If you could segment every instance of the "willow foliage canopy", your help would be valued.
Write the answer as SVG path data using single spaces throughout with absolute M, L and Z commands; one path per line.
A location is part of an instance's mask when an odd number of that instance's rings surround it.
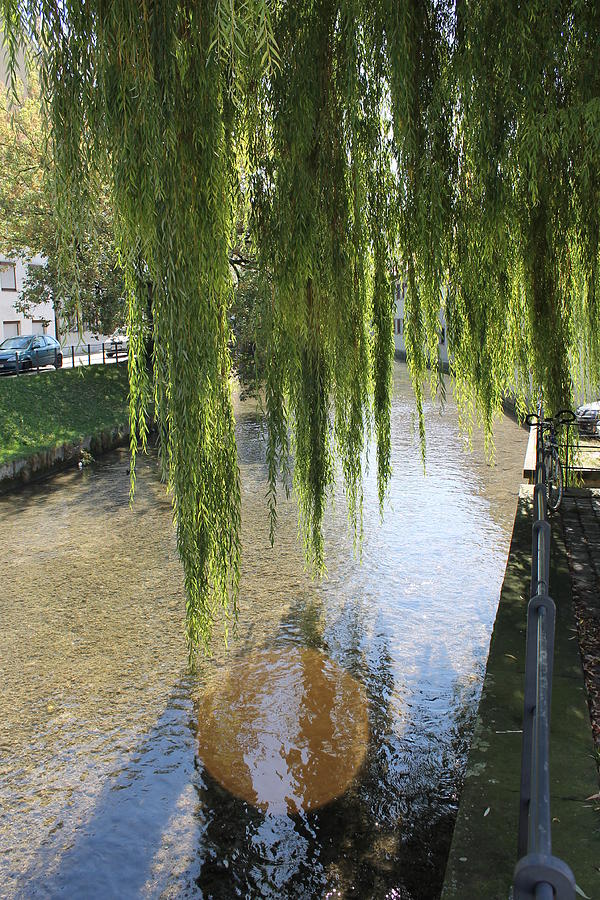
M 228 260 L 241 208 L 267 296 L 265 400 L 268 431 L 269 502 L 275 523 L 277 478 L 294 474 L 308 557 L 323 565 L 321 526 L 338 456 L 353 521 L 361 528 L 361 459 L 370 430 L 376 435 L 380 498 L 390 476 L 390 398 L 393 349 L 391 272 L 403 272 L 409 284 L 405 316 L 407 350 L 418 402 L 427 376 L 434 381 L 439 308 L 444 306 L 457 395 L 467 405 L 474 401 L 488 427 L 505 389 L 541 386 L 549 409 L 568 404 L 576 373 L 598 380 L 600 191 L 600 5 L 594 0 L 455 0 L 247 0 L 237 5 L 229 0 L 1 0 L 6 39 L 14 60 L 21 41 L 37 56 L 56 174 L 56 210 L 65 254 L 75 253 L 97 174 L 111 183 L 119 252 L 129 299 L 132 455 L 146 439 L 146 412 L 155 403 L 164 471 L 172 490 L 179 550 L 185 571 L 188 639 L 192 648 L 207 640 L 217 608 L 236 609 L 239 566 L 240 492 L 231 397 L 230 331 L 227 316 L 234 285 Z M 151 375 L 143 357 L 149 328 L 155 341 Z

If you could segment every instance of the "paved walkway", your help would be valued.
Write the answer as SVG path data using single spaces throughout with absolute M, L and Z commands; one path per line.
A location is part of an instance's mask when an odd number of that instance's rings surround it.
M 571 579 L 574 614 L 576 618 L 583 666 L 592 719 L 592 729 L 597 750 L 600 751 L 600 490 L 595 489 L 571 490 L 564 496 L 561 508 L 561 516 Z

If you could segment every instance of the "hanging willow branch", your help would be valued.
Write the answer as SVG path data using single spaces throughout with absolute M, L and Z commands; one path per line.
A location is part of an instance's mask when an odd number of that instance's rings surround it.
M 567 404 L 578 376 L 599 380 L 600 100 L 600 10 L 594 0 L 517 4 L 483 0 L 249 0 L 144 0 L 0 1 L 13 75 L 21 41 L 31 52 L 40 73 L 54 161 L 57 222 L 66 259 L 77 245 L 98 176 L 111 184 L 119 251 L 128 291 L 132 457 L 145 444 L 147 416 L 152 408 L 159 427 L 161 464 L 173 496 L 178 545 L 185 575 L 189 648 L 207 643 L 218 608 L 236 614 L 240 549 L 240 494 L 232 409 L 229 310 L 240 217 L 266 293 L 262 314 L 269 504 L 274 529 L 278 480 L 293 473 L 308 558 L 324 568 L 322 524 L 339 457 L 351 518 L 360 537 L 362 510 L 362 459 L 372 429 L 377 442 L 377 471 L 381 504 L 390 475 L 390 404 L 393 349 L 391 271 L 399 271 L 408 283 L 404 334 L 419 411 L 427 378 L 436 389 L 439 310 L 444 307 L 457 397 L 464 407 L 474 402 L 488 429 L 505 390 L 542 386 L 549 409 Z M 147 346 L 153 346 L 151 372 L 146 365 Z

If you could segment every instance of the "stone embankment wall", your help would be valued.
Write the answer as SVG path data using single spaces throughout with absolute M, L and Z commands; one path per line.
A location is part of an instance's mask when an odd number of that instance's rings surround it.
M 77 442 L 64 443 L 53 448 L 33 454 L 25 458 L 15 460 L 0 466 L 0 493 L 4 493 L 59 470 L 78 465 L 84 455 L 84 451 L 94 457 L 127 443 L 129 439 L 129 425 L 120 425 L 85 437 Z

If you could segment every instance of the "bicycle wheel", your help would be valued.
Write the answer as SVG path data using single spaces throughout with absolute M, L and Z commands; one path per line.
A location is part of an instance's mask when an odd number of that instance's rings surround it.
M 563 474 L 562 465 L 557 450 L 553 447 L 546 449 L 543 459 L 546 477 L 548 504 L 549 510 L 556 511 L 559 507 L 562 499 L 563 489 Z

